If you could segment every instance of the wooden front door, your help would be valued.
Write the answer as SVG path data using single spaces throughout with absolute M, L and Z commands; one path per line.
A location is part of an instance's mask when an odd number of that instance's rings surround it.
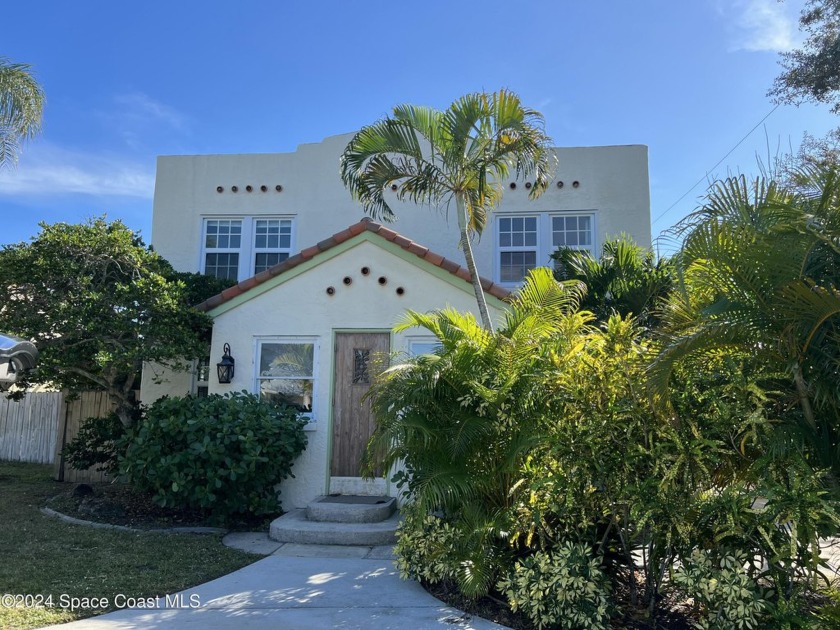
M 333 414 L 333 429 L 331 475 L 342 477 L 361 477 L 360 466 L 363 453 L 374 428 L 374 419 L 370 409 L 370 400 L 362 400 L 369 389 L 377 366 L 384 366 L 390 347 L 390 333 L 337 333 L 335 339 Z

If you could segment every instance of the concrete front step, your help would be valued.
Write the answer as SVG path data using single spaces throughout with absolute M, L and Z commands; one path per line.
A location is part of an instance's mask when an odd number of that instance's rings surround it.
M 396 499 L 392 497 L 382 496 L 377 497 L 346 495 L 323 496 L 308 504 L 306 511 L 307 519 L 314 521 L 344 523 L 373 523 L 385 521 L 396 511 Z
M 308 544 L 377 546 L 394 544 L 396 540 L 395 532 L 399 519 L 399 513 L 394 513 L 386 520 L 374 523 L 343 523 L 314 521 L 308 520 L 304 509 L 293 510 L 274 520 L 270 525 L 269 537 L 278 542 Z

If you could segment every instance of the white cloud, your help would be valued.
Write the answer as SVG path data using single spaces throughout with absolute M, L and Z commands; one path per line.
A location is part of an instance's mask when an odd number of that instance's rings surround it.
M 731 50 L 782 52 L 789 51 L 800 43 L 798 27 L 798 16 L 803 5 L 802 0 L 788 0 L 784 2 L 777 0 L 725 0 L 718 3 L 718 12 L 729 25 L 731 40 Z
M 31 196 L 43 197 L 70 194 L 81 194 L 97 196 L 115 196 L 151 199 L 154 191 L 154 173 L 152 168 L 148 168 L 120 157 L 107 157 L 63 149 L 49 145 L 32 143 L 28 146 L 16 168 L 5 168 L 0 171 L 0 196 L 14 197 Z
M 114 102 L 122 108 L 115 116 L 131 122 L 163 122 L 175 129 L 182 129 L 185 123 L 185 116 L 173 108 L 155 100 L 143 92 L 133 92 L 114 96 Z

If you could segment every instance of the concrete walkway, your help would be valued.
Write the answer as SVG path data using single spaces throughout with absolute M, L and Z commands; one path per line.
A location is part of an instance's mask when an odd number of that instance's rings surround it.
M 245 629 L 359 629 L 366 628 L 409 630 L 429 628 L 473 628 L 479 630 L 499 629 L 504 627 L 448 607 L 425 591 L 418 583 L 401 580 L 393 563 L 391 548 L 281 544 L 268 540 L 265 535 L 231 534 L 225 539 L 226 544 L 253 552 L 270 555 L 238 571 L 168 598 L 160 598 L 148 609 L 125 609 L 97 617 L 58 626 L 67 630 L 192 629 L 200 630 Z

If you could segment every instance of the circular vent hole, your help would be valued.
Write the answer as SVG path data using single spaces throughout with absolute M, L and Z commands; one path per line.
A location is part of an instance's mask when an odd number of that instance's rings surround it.
M 266 185 L 261 185 L 260 188 L 261 192 L 267 192 L 268 188 Z
M 275 190 L 278 192 L 282 192 L 283 190 L 283 186 L 278 184 L 278 185 L 275 186 Z
M 222 186 L 217 186 L 216 189 L 217 193 L 221 193 L 224 191 L 224 187 Z
M 397 295 L 398 295 L 402 296 L 405 292 L 405 289 L 402 287 L 398 287 L 396 290 Z
M 331 296 L 335 294 L 335 288 L 331 286 L 330 286 L 326 289 L 326 293 Z
M 517 184 L 515 182 L 511 182 L 509 185 L 509 187 L 511 190 L 515 190 L 517 188 Z
M 381 285 L 385 285 L 387 282 L 387 278 L 383 276 L 380 276 L 378 279 L 378 283 Z
M 572 185 L 573 185 L 574 188 L 578 188 L 580 186 L 580 182 L 578 181 L 574 181 Z
M 350 286 L 348 285 L 352 284 L 352 279 L 350 276 L 346 276 L 343 278 L 343 282 L 344 284 Z
M 558 189 L 562 189 L 564 186 L 564 182 L 562 181 L 558 181 L 556 185 Z
M 370 271 L 370 268 L 366 266 L 361 268 L 361 273 L 366 276 L 369 275 Z

